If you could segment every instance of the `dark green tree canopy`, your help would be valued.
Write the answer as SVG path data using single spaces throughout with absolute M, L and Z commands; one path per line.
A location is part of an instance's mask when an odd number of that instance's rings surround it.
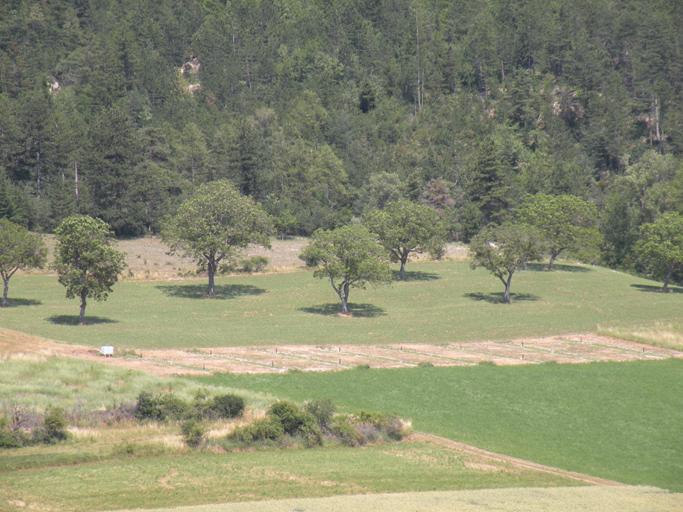
M 528 261 L 539 259 L 542 255 L 544 248 L 542 241 L 542 235 L 535 227 L 523 224 L 506 223 L 499 226 L 489 226 L 472 239 L 469 247 L 472 268 L 482 267 L 501 280 L 505 287 L 504 298 L 505 302 L 511 302 L 510 295 L 510 287 L 512 278 L 518 267 Z
M 274 232 L 271 219 L 251 198 L 241 195 L 233 185 L 226 181 L 219 181 L 201 185 L 194 197 L 183 202 L 178 209 L 177 213 L 168 223 L 162 233 L 163 241 L 169 245 L 171 253 L 177 253 L 195 260 L 200 270 L 207 271 L 209 280 L 207 295 L 211 297 L 215 296 L 214 278 L 221 265 L 228 265 L 237 260 L 242 250 L 252 244 L 270 247 L 270 237 Z
M 445 240 L 445 228 L 437 212 L 432 208 L 406 200 L 401 200 L 390 204 L 383 210 L 376 210 L 369 213 L 364 217 L 364 223 L 371 232 L 376 234 L 381 244 L 388 252 L 392 262 L 400 262 L 400 280 L 404 279 L 405 266 L 411 253 L 428 253 L 438 257 L 443 251 Z
M 100 301 L 105 301 L 125 267 L 124 254 L 114 248 L 115 240 L 109 226 L 103 220 L 85 216 L 76 215 L 67 218 L 54 230 L 57 238 L 54 267 L 58 274 L 59 283 L 66 287 L 66 297 L 70 299 L 77 298 L 81 300 L 79 319 L 79 324 L 84 324 L 87 297 Z
M 666 213 L 652 223 L 644 224 L 641 229 L 641 237 L 635 245 L 635 254 L 643 266 L 657 277 L 664 277 L 663 291 L 667 291 L 670 279 L 674 271 L 683 268 L 683 216 L 677 213 Z
M 4 218 L 0 218 L 0 274 L 3 280 L 3 288 L 2 307 L 6 306 L 9 281 L 18 269 L 27 270 L 33 268 L 42 268 L 46 261 L 47 251 L 45 244 L 41 236 L 30 232 L 24 228 Z
M 392 278 L 385 250 L 375 239 L 373 235 L 362 225 L 352 224 L 330 231 L 318 230 L 314 233 L 308 245 L 302 252 L 300 257 L 308 267 L 315 268 L 314 277 L 322 279 L 329 279 L 332 287 L 340 299 L 342 304 L 341 314 L 348 314 L 348 300 L 350 288 L 354 287 L 363 289 L 368 284 L 375 286 L 390 283 Z

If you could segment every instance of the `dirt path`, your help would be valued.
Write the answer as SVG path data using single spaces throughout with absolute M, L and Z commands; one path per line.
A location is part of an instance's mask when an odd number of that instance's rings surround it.
M 499 462 L 504 462 L 520 468 L 538 471 L 547 473 L 584 482 L 591 485 L 604 486 L 626 486 L 626 484 L 552 467 L 488 451 L 458 442 L 430 434 L 418 433 L 413 433 L 406 439 L 409 441 L 423 441 L 437 444 L 444 447 L 460 452 Z

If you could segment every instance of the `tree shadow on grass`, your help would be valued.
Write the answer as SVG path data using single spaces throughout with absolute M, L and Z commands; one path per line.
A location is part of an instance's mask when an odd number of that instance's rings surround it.
M 570 265 L 554 263 L 552 271 L 559 271 L 577 273 L 582 273 L 595 271 L 591 268 L 578 265 Z M 548 263 L 534 262 L 529 262 L 526 266 L 526 270 L 522 265 L 518 270 L 541 271 L 548 271 Z
M 639 291 L 643 292 L 658 293 L 667 293 L 662 291 L 662 286 L 647 285 L 639 284 L 631 284 L 631 286 Z M 670 293 L 683 293 L 683 288 L 669 286 L 667 292 Z
M 385 310 L 372 304 L 366 303 L 359 304 L 357 303 L 348 303 L 347 306 L 350 316 L 362 318 L 373 318 L 382 316 L 386 316 Z M 341 310 L 341 302 L 337 302 L 335 303 L 327 303 L 309 307 L 299 308 L 298 310 L 308 313 L 326 316 L 330 316 L 340 314 Z
M 503 292 L 489 293 L 487 294 L 478 292 L 476 293 L 470 293 L 464 294 L 464 297 L 477 301 L 481 301 L 496 304 L 506 304 Z M 524 294 L 510 293 L 511 302 L 532 301 L 537 301 L 541 297 L 531 294 Z
M 51 317 L 47 318 L 47 321 L 54 324 L 61 325 L 71 325 L 75 326 L 78 325 L 78 315 L 56 315 Z M 85 325 L 89 325 L 106 324 L 119 323 L 119 321 L 103 317 L 93 316 L 85 316 Z
M 5 307 L 8 308 L 25 306 L 29 306 L 42 305 L 42 301 L 38 300 L 31 299 L 13 298 L 8 298 Z M 1 298 L 0 301 L 1 304 Z
M 157 285 L 156 288 L 166 295 L 170 297 L 189 299 L 198 299 L 207 298 L 207 284 L 179 284 L 177 285 Z M 225 300 L 247 295 L 260 295 L 267 292 L 267 290 L 251 285 L 230 284 L 228 285 L 215 285 L 215 291 L 216 295 L 213 299 Z
M 404 271 L 404 279 L 401 281 L 399 277 L 400 276 L 400 272 L 396 270 L 392 270 L 393 278 L 394 282 L 422 281 L 431 281 L 441 279 L 441 277 L 437 274 L 429 272 L 417 271 Z

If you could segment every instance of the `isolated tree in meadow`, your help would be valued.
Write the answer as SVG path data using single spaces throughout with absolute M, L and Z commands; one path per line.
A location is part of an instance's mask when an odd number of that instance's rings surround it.
M 585 253 L 596 252 L 599 248 L 602 237 L 598 229 L 597 210 L 594 204 L 575 196 L 569 195 L 552 196 L 544 194 L 537 194 L 532 197 L 522 206 L 519 216 L 521 221 L 534 226 L 538 228 L 544 237 L 546 249 L 550 252 L 550 259 L 548 269 L 552 269 L 555 260 L 564 250 L 569 250 L 575 253 Z
M 518 267 L 528 261 L 540 258 L 543 253 L 542 235 L 535 227 L 523 224 L 506 223 L 499 226 L 485 228 L 471 240 L 469 248 L 472 268 L 483 267 L 501 280 L 505 287 L 504 300 L 510 303 L 510 287 L 512 278 Z
M 3 288 L 2 307 L 6 306 L 9 282 L 10 278 L 20 269 L 25 270 L 33 268 L 42 268 L 46 260 L 47 252 L 43 239 L 39 235 L 30 233 L 27 229 L 0 217 L 0 274 L 3 280 Z
M 371 232 L 376 234 L 381 244 L 388 251 L 391 262 L 400 262 L 400 280 L 404 280 L 405 266 L 410 253 L 429 253 L 435 256 L 442 254 L 445 241 L 445 229 L 438 213 L 432 208 L 406 200 L 400 200 L 390 204 L 383 210 L 376 210 L 367 214 L 364 219 L 364 223 Z
M 680 214 L 671 212 L 663 215 L 652 223 L 644 224 L 641 228 L 641 237 L 635 245 L 634 251 L 638 259 L 655 275 L 664 277 L 663 292 L 667 292 L 670 279 L 674 271 L 683 267 L 683 218 Z
M 67 218 L 55 229 L 56 239 L 55 260 L 54 267 L 58 274 L 59 283 L 66 287 L 66 298 L 77 298 L 81 299 L 79 321 L 80 326 L 85 323 L 86 299 L 91 298 L 101 301 L 106 300 L 119 276 L 125 267 L 124 254 L 112 247 L 116 243 L 109 225 L 100 219 L 87 216 L 75 215 Z
M 176 216 L 169 221 L 162 233 L 162 238 L 169 247 L 171 254 L 180 254 L 195 260 L 200 270 L 208 273 L 208 282 L 207 296 L 215 297 L 214 277 L 221 266 L 236 261 L 240 255 L 242 250 L 252 244 L 257 244 L 270 249 L 270 235 L 274 232 L 271 218 L 250 198 L 242 195 L 227 181 L 218 181 L 202 185 L 194 197 L 183 202 L 178 209 Z
M 392 278 L 386 252 L 367 228 L 361 225 L 349 225 L 329 231 L 319 229 L 314 232 L 308 245 L 299 256 L 310 267 L 315 267 L 314 277 L 322 279 L 329 279 L 332 287 L 342 302 L 341 314 L 348 314 L 348 300 L 350 288 L 354 287 L 363 289 L 369 283 L 375 286 L 390 283 Z

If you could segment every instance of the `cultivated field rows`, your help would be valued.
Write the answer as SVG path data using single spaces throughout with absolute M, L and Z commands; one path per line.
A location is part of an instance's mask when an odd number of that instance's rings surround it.
M 127 353 L 122 357 L 104 358 L 92 347 L 68 344 L 34 338 L 31 344 L 33 351 L 49 354 L 56 354 L 100 361 L 148 371 L 159 375 L 221 373 L 247 374 L 276 373 L 291 371 L 338 371 L 367 365 L 372 368 L 399 368 L 423 365 L 444 366 L 466 366 L 487 362 L 499 365 L 538 364 L 546 362 L 574 363 L 608 361 L 659 360 L 674 357 L 683 359 L 683 352 L 597 335 L 560 336 L 499 342 L 475 342 L 434 345 L 409 343 L 384 346 L 350 345 L 321 346 L 299 345 L 255 347 L 223 347 L 182 350 L 141 350 Z M 11 331 L 4 331 L 5 339 Z

